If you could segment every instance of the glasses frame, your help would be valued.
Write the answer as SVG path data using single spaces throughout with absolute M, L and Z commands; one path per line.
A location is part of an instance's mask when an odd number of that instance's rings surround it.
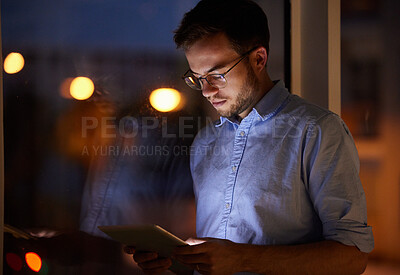
M 204 85 L 203 84 L 202 79 L 204 79 L 211 86 L 215 88 L 220 89 L 226 87 L 227 83 L 227 81 L 225 77 L 227 73 L 228 73 L 243 60 L 253 51 L 259 47 L 257 46 L 248 51 L 242 55 L 237 58 L 241 58 L 231 67 L 228 70 L 221 74 L 208 74 L 204 76 L 197 77 L 193 75 L 188 76 L 187 74 L 190 73 L 194 74 L 193 73 L 190 69 L 186 71 L 182 78 L 189 87 L 195 90 L 203 90 Z M 207 78 L 211 76 L 221 76 L 224 81 L 224 85 L 222 86 L 216 86 L 210 83 L 210 82 Z M 200 87 L 193 86 L 191 85 L 185 80 L 189 78 L 190 77 L 197 79 L 200 84 Z

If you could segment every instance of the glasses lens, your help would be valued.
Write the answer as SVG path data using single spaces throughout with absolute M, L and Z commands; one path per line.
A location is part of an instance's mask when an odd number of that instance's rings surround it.
M 219 74 L 211 74 L 206 77 L 208 83 L 214 87 L 217 88 L 223 88 L 225 87 L 227 83 L 226 79 L 223 75 Z
M 193 76 L 188 76 L 184 78 L 185 81 L 188 86 L 192 88 L 197 90 L 201 90 L 202 89 L 202 85 L 201 81 L 197 78 Z

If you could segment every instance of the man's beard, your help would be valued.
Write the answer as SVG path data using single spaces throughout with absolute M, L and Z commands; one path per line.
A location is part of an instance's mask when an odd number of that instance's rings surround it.
M 249 64 L 247 67 L 247 76 L 245 82 L 240 89 L 235 102 L 231 106 L 229 110 L 219 112 L 220 116 L 231 118 L 238 118 L 239 114 L 240 114 L 250 107 L 254 102 L 256 94 L 255 92 L 259 86 L 256 76 L 251 66 Z

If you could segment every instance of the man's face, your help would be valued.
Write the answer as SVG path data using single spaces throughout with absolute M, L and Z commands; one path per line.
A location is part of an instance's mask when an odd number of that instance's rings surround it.
M 221 116 L 228 117 L 240 116 L 242 119 L 249 113 L 256 102 L 255 96 L 257 88 L 257 79 L 247 60 L 243 60 L 226 75 L 227 84 L 226 87 L 219 89 L 208 84 L 207 81 L 203 80 L 203 88 L 202 93 L 218 112 Z M 238 53 L 232 48 L 228 39 L 225 34 L 217 34 L 217 35 L 200 40 L 193 44 L 185 53 L 191 70 L 196 77 L 205 76 L 208 74 L 221 74 L 225 72 L 237 62 L 240 57 Z

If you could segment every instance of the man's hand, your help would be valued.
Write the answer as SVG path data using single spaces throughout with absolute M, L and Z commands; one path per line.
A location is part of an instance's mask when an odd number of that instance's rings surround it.
M 137 251 L 132 247 L 130 247 L 126 246 L 125 248 L 124 246 L 124 251 L 129 254 L 132 254 L 134 260 L 143 271 L 147 274 L 159 274 L 164 272 L 168 270 L 172 263 L 171 259 L 159 257 L 157 253 L 155 252 L 145 252 Z
M 202 274 L 233 274 L 240 271 L 239 266 L 241 258 L 240 255 L 240 251 L 237 244 L 227 240 L 211 238 L 205 238 L 201 239 L 189 239 L 187 243 L 201 243 L 194 245 L 181 247 L 177 247 L 175 250 L 174 257 L 179 261 L 190 266 L 198 271 Z
M 178 260 L 191 266 L 203 274 L 233 274 L 237 272 L 249 272 L 261 274 L 361 274 L 364 272 L 368 258 L 368 254 L 360 251 L 357 247 L 345 245 L 335 241 L 331 241 L 327 240 L 313 243 L 294 245 L 278 245 L 274 246 L 262 245 L 242 244 L 220 239 L 205 238 L 194 241 L 204 241 L 203 243 L 195 245 L 176 248 L 174 256 Z

